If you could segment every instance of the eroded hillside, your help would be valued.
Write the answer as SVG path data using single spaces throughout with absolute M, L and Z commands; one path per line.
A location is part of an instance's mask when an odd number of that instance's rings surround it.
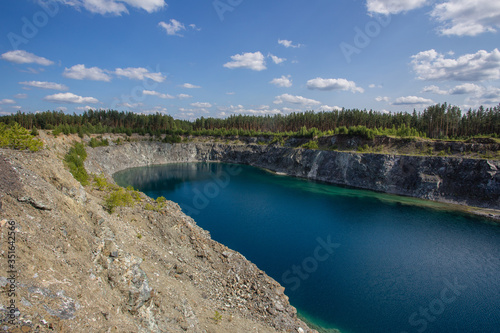
M 0 328 L 13 332 L 309 332 L 307 326 L 296 317 L 296 310 L 290 305 L 282 287 L 240 254 L 212 240 L 207 232 L 198 227 L 193 220 L 182 213 L 177 204 L 167 201 L 163 208 L 157 211 L 143 209 L 147 203 L 154 204 L 151 199 L 141 194 L 141 202 L 131 207 L 119 207 L 112 215 L 103 208 L 105 193 L 92 185 L 82 187 L 66 169 L 62 160 L 72 140 L 78 140 L 77 136 L 53 138 L 41 133 L 47 149 L 34 153 L 0 149 L 1 230 L 0 285 L 4 291 L 0 295 Z M 9 232 L 16 237 L 9 244 Z M 11 252 L 15 255 L 10 263 L 8 257 Z

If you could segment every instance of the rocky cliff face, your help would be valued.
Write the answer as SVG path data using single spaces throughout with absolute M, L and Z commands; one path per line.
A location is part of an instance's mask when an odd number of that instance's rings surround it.
M 289 175 L 359 188 L 449 203 L 493 209 L 500 209 L 500 161 L 492 160 L 440 157 L 410 156 L 379 154 L 368 154 L 298 149 L 259 145 L 230 145 L 205 143 L 167 144 L 152 142 L 137 142 L 119 146 L 99 148 L 90 151 L 87 167 L 94 172 L 103 172 L 111 174 L 117 171 L 132 167 L 179 162 L 216 161 L 253 165 Z
M 131 207 L 119 207 L 112 215 L 103 208 L 105 194 L 91 185 L 82 187 L 66 169 L 61 158 L 77 136 L 53 138 L 42 134 L 42 138 L 50 148 L 36 153 L 0 149 L 0 288 L 0 330 L 10 332 L 225 332 L 314 332 L 298 319 L 281 286 L 240 254 L 211 239 L 209 234 L 182 212 L 177 204 L 167 201 L 160 211 L 145 210 L 145 204 L 154 204 L 150 198 L 141 194 L 141 202 Z M 114 171 L 118 168 L 158 162 L 198 160 L 198 148 L 188 146 L 178 147 L 143 144 L 135 144 L 90 150 L 89 171 Z

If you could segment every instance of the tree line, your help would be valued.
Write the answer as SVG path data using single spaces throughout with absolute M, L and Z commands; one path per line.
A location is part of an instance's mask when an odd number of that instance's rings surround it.
M 132 133 L 156 135 L 166 134 L 171 135 L 206 135 L 225 136 L 234 135 L 253 136 L 267 134 L 310 136 L 332 134 L 353 134 L 360 133 L 365 136 L 388 134 L 402 136 L 416 136 L 440 139 L 467 138 L 477 136 L 489 136 L 498 137 L 500 133 L 500 105 L 488 108 L 481 107 L 463 112 L 459 107 L 445 103 L 430 106 L 421 112 L 412 112 L 382 113 L 371 110 L 347 109 L 319 112 L 309 111 L 284 115 L 255 116 L 251 115 L 232 115 L 223 119 L 202 117 L 192 121 L 175 119 L 171 116 L 158 113 L 151 115 L 138 114 L 131 112 L 121 112 L 114 110 L 89 110 L 80 114 L 66 114 L 61 111 L 49 111 L 37 113 L 18 112 L 11 115 L 0 117 L 0 122 L 10 124 L 15 122 L 28 129 L 46 129 L 65 134 L 76 133 L 80 135 L 94 133 L 125 133 L 130 136 Z

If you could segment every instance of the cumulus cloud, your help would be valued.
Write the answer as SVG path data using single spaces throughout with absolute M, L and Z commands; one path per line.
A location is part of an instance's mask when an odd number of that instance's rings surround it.
M 405 97 L 400 97 L 395 100 L 392 104 L 393 105 L 414 105 L 425 104 L 427 105 L 435 103 L 430 99 L 427 99 L 422 97 L 412 96 L 407 96 Z
M 269 83 L 273 84 L 279 87 L 290 87 L 292 86 L 291 75 L 285 76 L 284 75 L 280 78 L 275 78 L 271 81 Z
M 202 87 L 195 85 L 194 85 L 190 83 L 183 83 L 185 84 L 181 85 L 181 87 L 189 89 L 197 89 Z
M 232 69 L 237 68 L 245 68 L 250 69 L 256 71 L 261 71 L 266 69 L 265 59 L 264 55 L 260 52 L 256 52 L 252 53 L 247 53 L 239 54 L 231 56 L 232 61 L 229 62 L 223 65 L 224 67 Z
M 293 44 L 293 42 L 289 40 L 283 40 L 279 39 L 277 43 L 287 48 L 299 48 L 303 46 L 300 44 Z
M 272 54 L 269 54 L 268 57 L 271 57 L 272 61 L 276 64 L 278 64 L 282 63 L 287 60 L 284 58 L 280 58 Z
M 175 97 L 171 95 L 167 94 L 160 93 L 156 91 L 144 90 L 143 89 L 143 94 L 149 96 L 156 96 L 163 99 L 174 99 Z
M 111 77 L 103 70 L 97 67 L 86 68 L 84 64 L 73 65 L 71 68 L 65 68 L 63 75 L 65 77 L 78 80 L 86 80 L 103 81 L 107 82 L 111 81 Z
M 439 28 L 439 32 L 444 35 L 469 36 L 473 36 L 487 32 L 495 32 L 496 28 L 500 27 L 500 2 L 489 0 L 477 0 L 473 1 L 467 0 L 448 0 L 436 5 L 430 15 L 444 25 Z
M 114 73 L 118 76 L 121 76 L 136 80 L 143 80 L 146 78 L 161 83 L 167 78 L 163 74 L 159 72 L 155 73 L 150 72 L 148 69 L 140 67 L 136 68 L 129 67 L 124 69 L 120 68 L 117 68 Z
M 384 101 L 387 102 L 389 102 L 390 98 L 386 96 L 379 96 L 374 99 L 378 102 Z
M 325 111 L 338 111 L 342 110 L 342 108 L 338 106 L 333 106 L 323 105 L 319 107 L 320 110 Z
M 429 50 L 423 51 L 411 57 L 413 69 L 421 80 L 443 80 L 472 81 L 495 80 L 500 79 L 500 52 L 497 48 L 490 52 L 484 50 L 480 50 L 473 54 L 466 54 L 455 59 L 446 57 L 442 54 L 437 52 L 433 49 Z
M 295 96 L 288 94 L 283 94 L 281 95 L 276 97 L 275 101 L 272 103 L 279 104 L 286 103 L 297 104 L 305 106 L 319 105 L 321 102 L 311 99 L 306 98 L 301 96 Z
M 448 91 L 440 89 L 438 86 L 434 85 L 429 85 L 431 86 L 425 86 L 422 91 L 422 93 L 431 93 L 443 95 L 448 94 Z
M 75 109 L 81 111 L 96 110 L 96 108 L 95 107 L 87 106 L 89 105 L 85 106 L 75 107 Z M 65 111 L 64 109 L 68 109 L 66 108 L 57 108 L 62 110 Z
M 167 35 L 173 35 L 182 36 L 182 35 L 178 33 L 183 30 L 186 30 L 185 25 L 180 22 L 174 19 L 170 19 L 170 23 L 163 22 L 163 21 L 159 23 L 159 26 L 163 28 L 166 31 Z
M 65 91 L 69 88 L 65 85 L 52 82 L 40 81 L 24 81 L 18 83 L 27 87 L 32 87 L 45 89 L 49 89 Z
M 358 92 L 363 93 L 364 89 L 356 86 L 355 82 L 346 80 L 342 78 L 336 79 L 324 79 L 320 77 L 313 79 L 307 81 L 307 86 L 309 89 L 326 90 L 324 91 L 339 90 L 350 91 L 354 93 Z
M 1 55 L 1 59 L 19 64 L 24 64 L 33 63 L 45 66 L 48 66 L 54 64 L 54 62 L 43 57 L 37 56 L 35 54 L 22 50 L 15 50 L 13 51 L 9 51 Z
M 197 108 L 209 108 L 213 106 L 210 103 L 206 102 L 197 102 L 195 103 L 191 103 L 190 105 Z
M 402 12 L 406 12 L 414 9 L 419 8 L 427 4 L 429 2 L 426 0 L 367 0 L 367 4 L 366 2 L 368 12 L 382 14 L 386 15 L 393 14 L 397 14 Z
M 242 105 L 231 105 L 228 107 L 220 107 L 219 110 L 218 116 L 223 117 L 227 116 L 229 112 L 232 113 L 244 114 L 259 115 L 274 115 L 283 113 L 280 109 L 272 109 L 267 105 L 263 105 L 259 107 L 255 108 L 246 108 Z
M 4 99 L 0 100 L 0 105 L 10 104 L 14 104 L 16 103 L 15 100 L 9 99 Z
M 483 91 L 483 88 L 475 84 L 469 83 L 464 83 L 466 84 L 459 85 L 453 88 L 449 91 L 449 94 L 454 95 L 470 94 L 474 94 Z
M 73 94 L 74 93 L 60 93 L 44 97 L 44 100 L 49 102 L 66 103 L 71 103 L 78 104 L 89 103 L 91 104 L 100 102 L 95 98 L 91 97 L 84 97 Z
M 185 99 L 192 98 L 193 96 L 186 94 L 179 94 L 176 96 L 180 99 Z
M 124 13 L 128 13 L 127 5 L 131 7 L 144 10 L 151 13 L 161 9 L 167 6 L 164 0 L 57 0 L 61 3 L 72 6 L 78 9 L 82 7 L 91 12 L 103 15 L 107 14 L 114 15 L 120 15 Z

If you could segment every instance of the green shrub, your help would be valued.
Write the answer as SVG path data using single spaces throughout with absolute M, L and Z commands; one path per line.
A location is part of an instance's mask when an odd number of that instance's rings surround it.
M 91 138 L 90 143 L 89 141 L 89 146 L 93 148 L 99 147 L 102 146 L 109 146 L 109 143 L 107 139 L 103 139 L 99 140 L 95 138 Z
M 0 123 L 0 147 L 5 147 L 13 149 L 22 150 L 38 151 L 43 147 L 43 143 L 38 139 L 34 138 L 30 131 L 21 126 L 17 123 L 14 122 L 8 126 L 3 123 Z
M 80 182 L 84 186 L 89 184 L 89 176 L 84 166 L 84 162 L 87 156 L 85 149 L 85 146 L 81 143 L 74 143 L 74 145 L 68 152 L 65 156 L 64 160 L 74 178 Z
M 313 141 L 310 141 L 306 143 L 301 146 L 302 148 L 311 149 L 319 149 L 318 142 L 315 140 L 311 140 Z
M 134 198 L 132 196 L 129 192 L 122 188 L 118 188 L 118 189 L 113 191 L 106 196 L 105 201 L 105 207 L 109 213 L 113 213 L 116 207 L 129 206 L 133 206 L 135 202 Z

